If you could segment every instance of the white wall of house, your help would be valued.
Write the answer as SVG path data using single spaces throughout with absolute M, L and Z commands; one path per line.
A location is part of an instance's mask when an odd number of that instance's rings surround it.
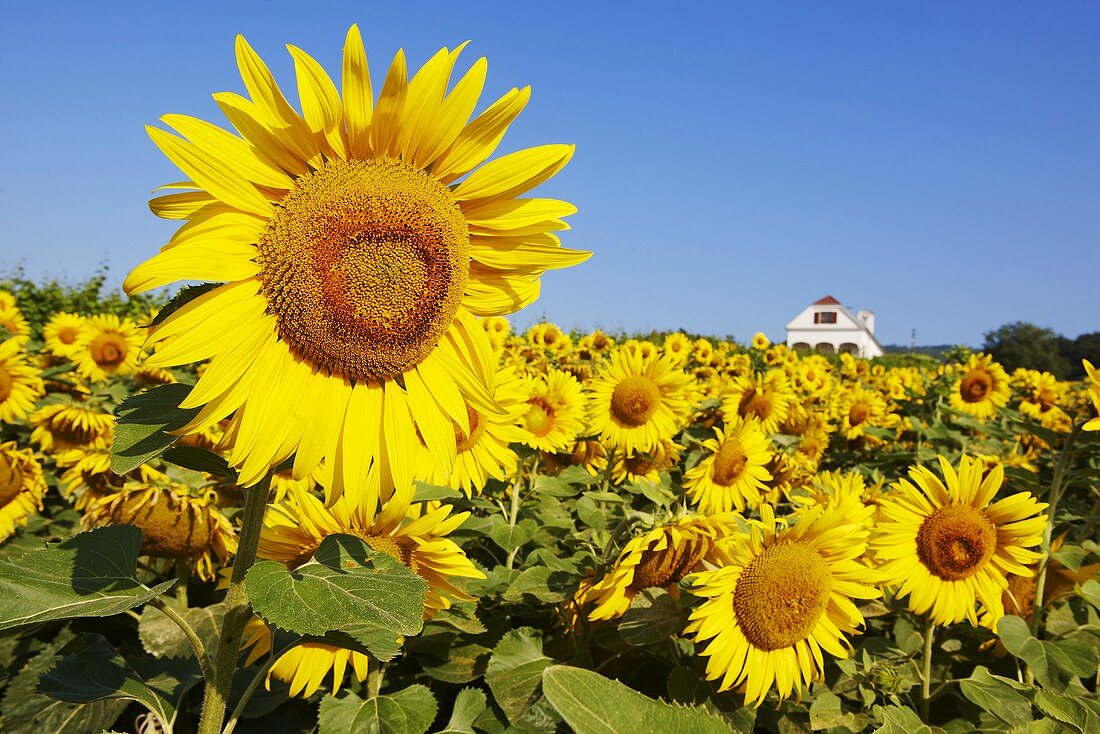
M 866 358 L 882 356 L 884 351 L 874 336 L 874 312 L 861 310 L 857 316 L 829 296 L 806 308 L 786 325 L 788 346 L 796 349 L 813 350 L 825 353 L 847 353 Z

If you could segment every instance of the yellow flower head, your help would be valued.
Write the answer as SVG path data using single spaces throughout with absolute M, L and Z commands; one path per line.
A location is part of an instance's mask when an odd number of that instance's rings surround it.
M 42 507 L 42 500 L 48 488 L 41 469 L 31 449 L 19 449 L 15 441 L 0 444 L 0 543 L 12 535 L 18 525 L 26 525 L 28 517 Z
M 993 361 L 992 357 L 981 353 L 970 357 L 959 378 L 955 381 L 950 394 L 950 403 L 952 407 L 983 419 L 991 418 L 998 409 L 1006 404 L 1010 395 L 1010 384 L 1008 376 L 1001 365 Z
M 102 381 L 114 376 L 124 376 L 132 374 L 137 369 L 137 360 L 141 350 L 142 337 L 136 325 L 130 320 L 110 314 L 89 317 L 84 332 L 70 355 L 81 377 L 95 381 Z
M 767 483 L 773 478 L 766 467 L 773 457 L 769 441 L 762 431 L 759 423 L 754 417 L 744 421 L 736 417 L 722 429 L 714 428 L 715 437 L 707 440 L 703 446 L 705 453 L 700 462 L 685 473 L 684 482 L 692 502 L 698 505 L 701 512 L 711 514 L 757 507 L 769 489 Z
M 45 390 L 40 371 L 30 364 L 19 342 L 15 340 L 0 341 L 0 423 L 13 423 L 24 418 L 32 411 L 37 400 L 44 394 Z
M 86 318 L 78 314 L 59 312 L 54 314 L 43 329 L 43 337 L 46 347 L 57 357 L 66 358 L 70 357 L 78 351 L 80 342 L 85 336 Z
M 736 379 L 730 386 L 723 400 L 722 409 L 727 421 L 731 421 L 738 416 L 742 418 L 754 417 L 759 420 L 763 431 L 768 434 L 775 433 L 786 418 L 792 404 L 796 398 L 784 371 L 780 369 L 772 369 L 763 374 L 746 374 Z

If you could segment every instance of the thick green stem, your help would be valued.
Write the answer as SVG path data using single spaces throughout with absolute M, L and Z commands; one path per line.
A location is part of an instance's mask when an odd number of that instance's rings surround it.
M 932 652 L 935 628 L 934 622 L 929 618 L 925 632 L 922 659 L 922 682 L 921 715 L 923 721 L 929 724 L 931 695 L 931 680 Z
M 517 474 L 512 489 L 509 523 L 510 530 L 514 530 L 518 520 L 518 516 L 521 505 L 520 495 L 522 490 L 524 478 L 524 463 L 521 461 L 517 470 Z M 518 551 L 518 545 L 509 552 L 506 561 L 506 567 L 509 571 L 513 568 L 516 555 Z M 534 461 L 534 466 L 531 473 L 533 477 L 537 470 L 538 462 L 537 457 Z
M 1044 531 L 1041 549 L 1043 555 L 1039 565 L 1031 614 L 1030 626 L 1032 634 L 1036 637 L 1042 620 L 1043 598 L 1050 556 L 1050 549 L 1055 520 L 1055 514 L 1065 487 L 1067 471 L 1070 463 L 1073 447 L 1081 431 L 1081 424 L 1074 426 L 1060 454 L 1055 469 L 1048 501 L 1048 520 Z
M 251 615 L 251 610 L 244 588 L 245 576 L 255 561 L 268 498 L 271 474 L 269 473 L 259 484 L 245 490 L 245 503 L 237 553 L 233 563 L 231 578 L 224 603 L 226 608 L 216 655 L 211 664 L 213 669 L 206 680 L 203 705 L 198 734 L 220 734 L 239 654 L 239 648 L 244 628 Z

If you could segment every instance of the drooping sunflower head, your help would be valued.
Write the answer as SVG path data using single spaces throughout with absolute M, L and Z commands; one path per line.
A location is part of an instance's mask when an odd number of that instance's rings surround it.
M 670 439 L 664 439 L 654 448 L 649 451 L 639 452 L 633 454 L 617 453 L 614 458 L 611 477 L 615 484 L 645 480 L 656 483 L 660 481 L 660 475 L 662 471 L 666 471 L 676 464 L 679 460 L 682 447 Z
M 42 507 L 42 500 L 48 488 L 42 470 L 30 449 L 20 449 L 15 441 L 0 444 L 0 543 L 12 535 L 18 525 L 26 525 L 28 517 Z
M 34 410 L 35 403 L 44 394 L 45 390 L 40 371 L 30 364 L 18 340 L 9 340 L 0 343 L 0 423 L 13 423 L 23 419 Z
M 499 413 L 487 389 L 492 369 L 492 346 L 475 316 L 502 316 L 536 300 L 543 271 L 583 262 L 589 253 L 563 249 L 556 234 L 576 208 L 564 201 L 526 196 L 528 192 L 560 171 L 574 153 L 571 145 L 548 145 L 523 150 L 486 162 L 529 99 L 529 89 L 512 90 L 471 120 L 485 81 L 486 60 L 480 58 L 452 87 L 451 76 L 463 47 L 440 50 L 410 79 L 403 52 L 397 52 L 376 98 L 360 33 L 353 25 L 346 38 L 340 90 L 311 56 L 292 46 L 302 112 L 287 101 L 265 63 L 240 36 L 235 54 L 249 98 L 223 92 L 214 96 L 236 133 L 178 114 L 162 118 L 179 136 L 150 127 L 153 142 L 185 173 L 193 190 L 157 197 L 151 207 L 162 217 L 187 220 L 162 252 L 134 270 L 124 284 L 131 294 L 187 278 L 224 283 L 184 305 L 151 330 L 150 343 L 172 342 L 152 355 L 149 363 L 164 367 L 212 359 L 185 404 L 203 410 L 183 431 L 195 432 L 233 415 L 231 461 L 247 486 L 259 480 L 269 467 L 296 453 L 294 475 L 304 478 L 322 461 L 340 467 L 329 490 L 333 499 L 348 491 L 364 495 L 366 505 L 411 486 L 417 429 L 449 472 L 456 447 L 440 439 L 453 423 L 469 428 L 463 401 L 480 412 Z
M 714 428 L 715 437 L 707 440 L 703 446 L 705 453 L 700 462 L 685 473 L 685 485 L 692 500 L 703 513 L 710 514 L 757 507 L 769 490 L 767 482 L 773 478 L 766 465 L 774 458 L 770 443 L 755 418 L 744 420 L 736 417 L 722 428 Z
M 214 560 L 224 564 L 236 550 L 236 538 L 232 526 L 207 498 L 193 497 L 185 486 L 132 483 L 121 490 L 96 501 L 86 509 L 83 519 L 85 527 L 119 524 L 134 525 L 142 531 L 141 554 L 191 563 L 200 578 L 211 580 L 215 578 Z
M 867 531 L 847 517 L 842 508 L 817 508 L 799 517 L 792 527 L 776 520 L 770 506 L 763 505 L 761 522 L 753 524 L 749 535 L 732 535 L 720 543 L 716 553 L 722 557 L 723 567 L 697 575 L 691 592 L 706 601 L 693 612 L 686 630 L 700 643 L 707 642 L 702 654 L 708 658 L 706 677 L 719 682 L 719 691 L 737 687 L 744 692 L 747 705 L 759 706 L 774 684 L 781 699 L 800 692 L 822 674 L 823 651 L 840 658 L 848 657 L 850 648 L 846 637 L 863 624 L 863 618 L 851 600 L 878 597 L 874 571 L 858 561 L 866 546 Z
M 141 350 L 142 338 L 136 325 L 129 319 L 110 314 L 102 314 L 88 318 L 85 329 L 70 356 L 76 365 L 78 373 L 85 379 L 96 381 L 106 380 L 113 376 L 125 376 L 133 373 L 137 367 L 137 361 Z
M 85 323 L 85 318 L 78 314 L 59 312 L 54 314 L 43 328 L 43 338 L 46 346 L 54 356 L 65 358 L 70 357 L 78 348 L 78 343 L 84 337 Z
M 585 599 L 595 606 L 588 616 L 592 621 L 618 618 L 624 614 L 637 594 L 649 588 L 664 588 L 674 593 L 676 587 L 687 575 L 701 569 L 703 560 L 709 558 L 718 540 L 740 531 L 737 519 L 732 514 L 727 513 L 704 517 L 688 517 L 678 522 L 657 527 L 629 541 L 614 564 L 598 582 L 592 585 Z
M 1001 365 L 994 361 L 991 356 L 982 354 L 971 355 L 952 388 L 950 395 L 950 403 L 952 407 L 980 418 L 988 418 L 993 416 L 998 408 L 1006 404 L 1011 394 L 1009 377 Z
M 584 412 L 585 408 L 581 384 L 572 374 L 556 369 L 549 369 L 545 375 L 528 382 L 528 392 L 527 407 L 520 424 L 525 431 L 524 444 L 548 452 L 559 452 L 571 447 L 584 428 Z
M 880 518 L 872 544 L 885 584 L 898 586 L 897 598 L 909 597 L 909 609 L 918 614 L 928 614 L 936 624 L 944 625 L 965 620 L 977 625 L 979 612 L 993 627 L 1004 613 L 1000 595 L 1005 586 L 1007 572 L 1027 577 L 1031 572 L 1027 567 L 1041 556 L 1030 549 L 1040 544 L 1047 519 L 1041 512 L 1046 506 L 1024 491 L 993 502 L 1004 481 L 1004 470 L 999 463 L 986 472 L 982 461 L 963 456 L 957 470 L 941 455 L 940 464 L 942 479 L 925 466 L 914 467 L 879 503 Z
M 692 407 L 692 378 L 674 365 L 671 359 L 664 355 L 647 359 L 638 351 L 621 349 L 614 351 L 590 386 L 588 405 L 590 427 L 607 444 L 628 455 L 657 450 L 661 442 L 672 438 L 683 426 Z
M 29 416 L 28 421 L 33 428 L 30 440 L 37 444 L 43 452 L 56 452 L 79 447 L 106 448 L 110 444 L 113 434 L 114 416 L 89 404 L 77 403 L 53 403 L 40 408 Z
M 753 417 L 758 420 L 764 432 L 769 434 L 776 432 L 785 419 L 795 396 L 784 371 L 780 369 L 770 369 L 765 374 L 749 373 L 735 379 L 723 399 L 722 409 L 727 421 L 733 421 L 736 417 L 745 418 Z

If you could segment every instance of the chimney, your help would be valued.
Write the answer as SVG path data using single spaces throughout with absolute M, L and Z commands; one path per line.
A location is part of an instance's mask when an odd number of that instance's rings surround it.
M 873 311 L 864 310 L 857 313 L 858 318 L 862 321 L 864 325 L 870 334 L 874 335 L 875 327 L 875 317 Z

